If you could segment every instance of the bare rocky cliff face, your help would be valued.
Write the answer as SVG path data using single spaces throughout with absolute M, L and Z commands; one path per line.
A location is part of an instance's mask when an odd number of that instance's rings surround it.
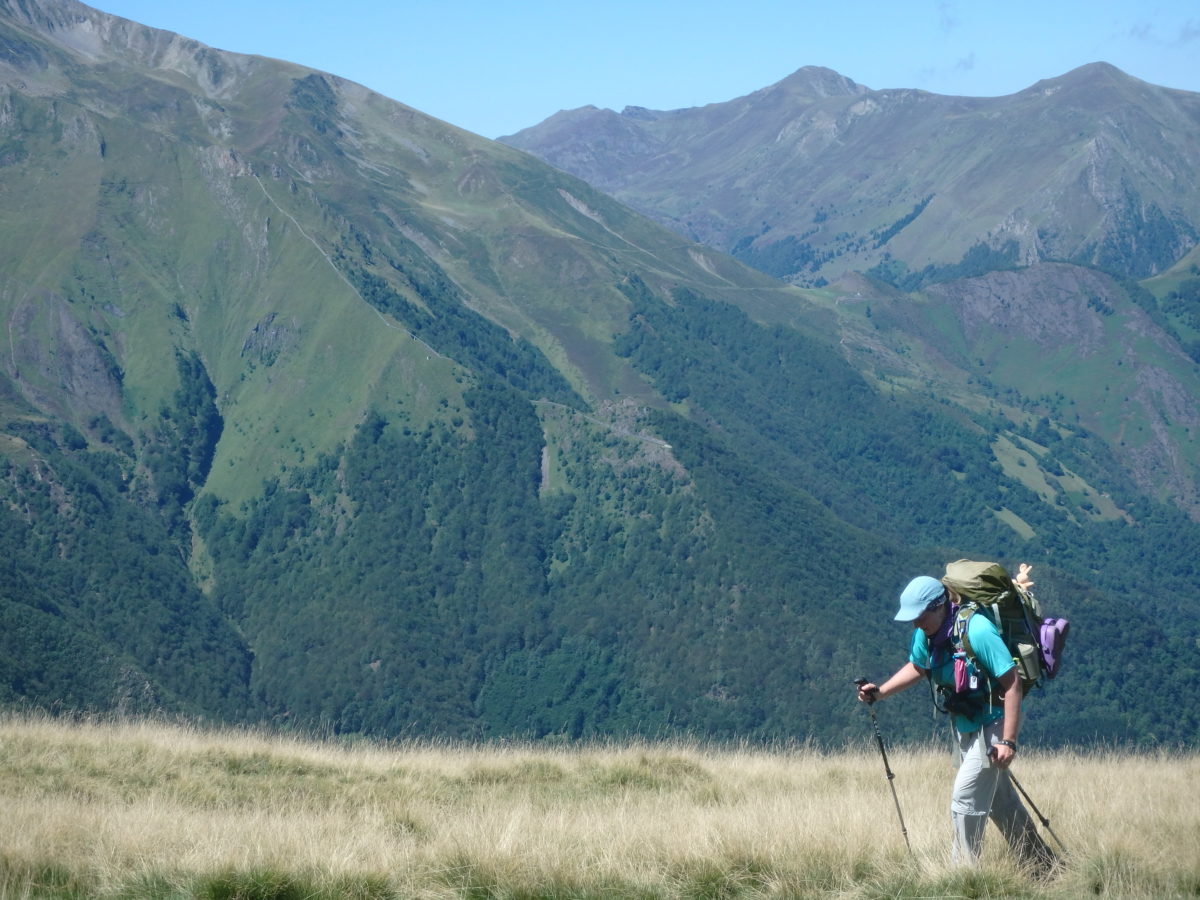
M 1063 264 L 1042 264 L 1022 270 L 992 272 L 983 276 L 930 287 L 926 293 L 953 305 L 961 329 L 968 342 L 977 341 L 984 329 L 1006 333 L 1015 341 L 1024 341 L 1046 353 L 1068 345 L 1081 360 L 1096 356 L 1107 344 L 1103 312 L 1111 313 L 1118 292 L 1111 279 L 1101 273 Z

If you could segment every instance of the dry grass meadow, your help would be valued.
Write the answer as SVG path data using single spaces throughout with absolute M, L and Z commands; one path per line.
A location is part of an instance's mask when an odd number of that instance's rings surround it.
M 1015 771 L 1070 852 L 1068 867 L 1049 883 L 1038 884 L 1014 869 L 994 828 L 981 869 L 953 869 L 948 864 L 948 793 L 952 770 L 948 749 L 929 748 L 889 752 L 914 855 L 907 855 L 880 758 L 872 743 L 832 753 L 801 747 L 768 750 L 649 744 L 550 748 L 526 745 L 346 744 L 146 722 L 69 722 L 25 716 L 0 719 L 0 897 L 340 898 L 827 897 L 1200 897 L 1200 757 L 1192 755 L 1028 754 Z

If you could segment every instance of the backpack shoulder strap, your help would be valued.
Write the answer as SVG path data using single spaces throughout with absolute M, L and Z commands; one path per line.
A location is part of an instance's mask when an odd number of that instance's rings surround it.
M 968 630 L 971 617 L 978 611 L 978 607 L 972 603 L 964 603 L 958 610 L 951 633 L 952 640 L 955 646 L 961 649 L 968 659 L 974 662 L 976 658 L 969 641 Z
M 958 611 L 952 633 L 952 638 L 956 647 L 961 649 L 967 660 L 973 665 L 976 672 L 991 688 L 988 692 L 988 704 L 993 707 L 1000 702 L 999 687 L 986 667 L 980 664 L 970 643 L 969 634 L 969 626 L 972 618 L 977 612 L 984 612 L 976 603 L 965 603 Z M 991 622 L 991 618 L 985 611 L 985 617 Z

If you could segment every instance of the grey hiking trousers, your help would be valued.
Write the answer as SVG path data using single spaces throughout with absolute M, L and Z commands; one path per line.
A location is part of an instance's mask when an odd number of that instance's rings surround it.
M 956 732 L 959 762 L 951 800 L 951 814 L 954 830 L 952 854 L 955 863 L 977 865 L 981 853 L 987 820 L 991 818 L 1003 834 L 1020 863 L 1037 871 L 1047 870 L 1054 865 L 1055 855 L 1038 833 L 1034 822 L 1022 802 L 1007 772 L 992 765 L 988 753 L 993 741 L 1002 738 L 1003 719 L 984 727 L 981 731 L 965 734 Z

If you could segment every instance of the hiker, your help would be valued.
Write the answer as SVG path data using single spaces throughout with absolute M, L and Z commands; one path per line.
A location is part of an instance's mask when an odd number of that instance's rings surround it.
M 1021 862 L 1037 874 L 1047 874 L 1057 859 L 1038 833 L 1007 772 L 1017 753 L 1023 695 L 1016 666 L 996 627 L 985 615 L 971 615 L 966 632 L 976 661 L 971 663 L 961 652 L 957 660 L 952 631 L 959 598 L 936 578 L 921 576 L 912 580 L 902 592 L 896 621 L 914 623 L 908 662 L 879 686 L 867 681 L 858 687 L 858 700 L 869 704 L 903 691 L 931 675 L 933 684 L 953 692 L 945 705 L 951 716 L 960 759 L 951 799 L 951 817 L 954 830 L 952 853 L 955 863 L 977 864 L 989 815 L 996 824 Z M 1023 587 L 1031 586 L 1029 565 L 1022 564 L 1014 582 Z

